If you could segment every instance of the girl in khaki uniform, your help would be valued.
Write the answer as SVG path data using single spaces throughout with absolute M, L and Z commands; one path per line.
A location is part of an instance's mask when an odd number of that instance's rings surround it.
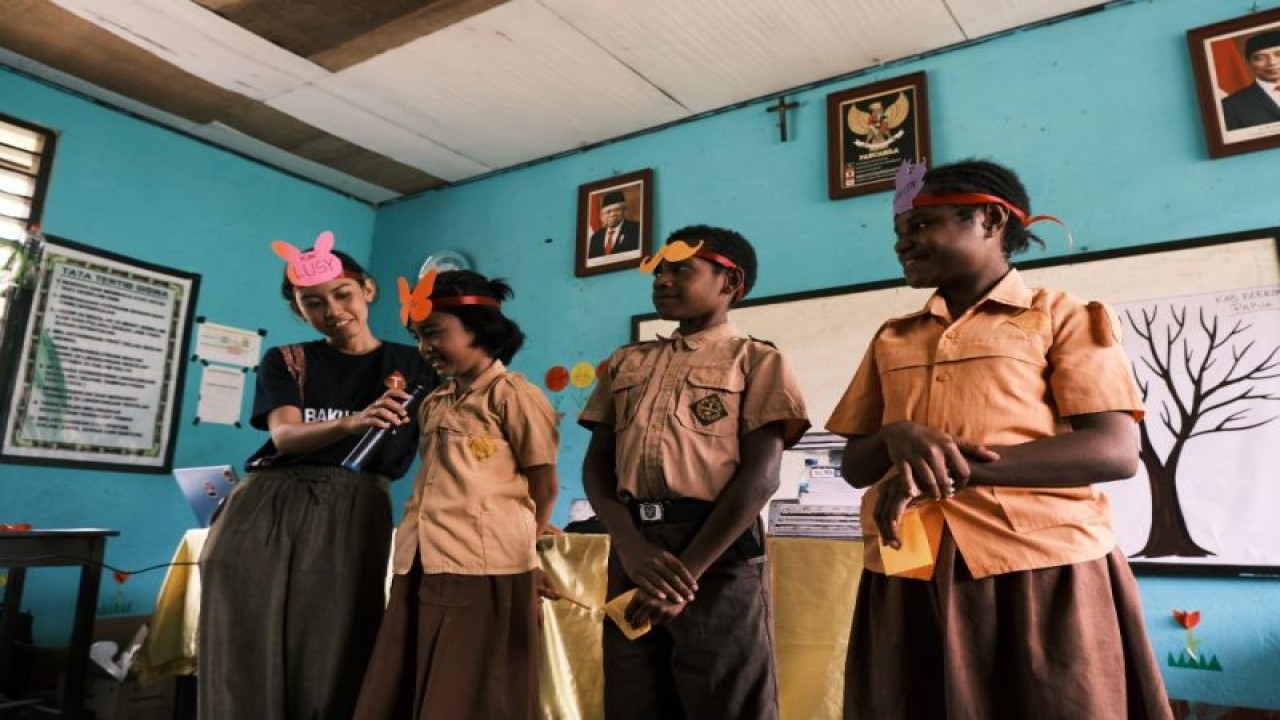
M 395 574 L 388 603 L 354 717 L 361 720 L 421 718 L 435 720 L 532 720 L 537 709 L 537 594 L 555 597 L 538 567 L 535 545 L 537 535 L 550 529 L 550 516 L 558 488 L 555 462 L 559 440 L 554 412 L 541 390 L 504 366 L 524 342 L 520 329 L 500 312 L 501 302 L 512 294 L 508 284 L 466 270 L 425 276 L 412 294 L 402 279 L 403 320 L 417 339 L 419 351 L 448 381 L 425 399 L 420 410 L 422 463 L 396 535 L 392 561 Z
M 845 717 L 937 720 L 1102 720 L 1170 717 L 1170 709 L 1143 623 L 1137 586 L 1112 531 L 1107 499 L 1091 484 L 1130 477 L 1136 472 L 1142 404 L 1110 310 L 1055 289 L 1029 288 L 1007 258 L 1032 242 L 1027 193 L 1015 173 L 992 162 L 968 161 L 929 170 L 920 186 L 902 170 L 895 209 L 896 251 L 909 286 L 938 288 L 922 310 L 883 324 L 826 427 L 850 439 L 844 453 L 844 477 L 857 487 L 871 486 L 863 499 L 866 569 L 860 582 L 846 668 Z M 911 518 L 919 518 L 935 561 L 922 568 L 888 576 L 881 544 L 898 547 Z

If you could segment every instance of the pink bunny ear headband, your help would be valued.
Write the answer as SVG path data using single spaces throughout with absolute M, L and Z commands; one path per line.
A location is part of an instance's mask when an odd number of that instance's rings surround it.
M 905 159 L 895 175 L 895 194 L 893 204 L 894 216 L 913 209 L 926 206 L 999 204 L 1004 207 L 1021 221 L 1024 227 L 1043 221 L 1053 222 L 1067 231 L 1069 245 L 1073 244 L 1070 229 L 1057 217 L 1050 215 L 1037 215 L 1028 217 L 1026 212 L 1012 203 L 996 195 L 972 192 L 938 193 L 922 193 L 927 166 L 924 162 L 914 163 Z
M 334 242 L 334 237 L 332 231 L 324 231 L 317 236 L 314 249 L 309 251 L 301 251 L 285 241 L 277 240 L 271 243 L 271 250 L 287 263 L 286 276 L 295 287 L 311 287 L 341 277 L 346 277 L 358 281 L 362 279 L 361 274 L 344 270 L 340 258 L 331 252 Z
M 432 269 L 426 274 L 420 277 L 411 290 L 407 279 L 402 276 L 397 279 L 399 298 L 401 305 L 400 317 L 402 325 L 409 325 L 410 321 L 416 324 L 425 321 L 436 307 L 446 307 L 472 305 L 481 305 L 496 308 L 501 308 L 501 300 L 490 296 L 478 295 L 450 296 L 438 298 L 431 298 L 438 270 Z

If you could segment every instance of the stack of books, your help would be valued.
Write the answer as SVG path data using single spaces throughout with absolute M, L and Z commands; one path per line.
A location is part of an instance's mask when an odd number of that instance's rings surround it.
M 862 532 L 859 511 L 863 490 L 853 488 L 844 481 L 839 466 L 807 464 L 800 486 L 799 498 L 795 500 L 775 500 L 770 503 L 769 532 L 773 535 L 848 538 L 862 538 Z
M 862 538 L 862 532 L 858 505 L 840 505 L 812 504 L 793 499 L 778 499 L 771 501 L 769 508 L 769 533 L 778 536 L 843 538 Z

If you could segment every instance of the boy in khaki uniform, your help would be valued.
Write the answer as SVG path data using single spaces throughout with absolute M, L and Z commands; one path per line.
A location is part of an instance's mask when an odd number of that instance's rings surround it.
M 751 245 L 735 231 L 694 225 L 674 232 L 657 256 L 642 263 L 642 270 L 654 269 L 653 302 L 661 318 L 680 322 L 672 338 L 623 346 L 612 355 L 578 421 L 593 432 L 583 469 L 586 494 L 612 539 L 608 597 L 636 588 L 637 594 L 624 612 L 631 625 L 653 624 L 653 631 L 629 641 L 609 622 L 604 632 L 605 704 L 607 720 L 734 718 L 761 720 L 779 715 L 760 510 L 777 489 L 780 456 L 809 426 L 800 392 L 788 362 L 774 346 L 742 336 L 728 320 L 728 311 L 754 284 L 757 262 Z

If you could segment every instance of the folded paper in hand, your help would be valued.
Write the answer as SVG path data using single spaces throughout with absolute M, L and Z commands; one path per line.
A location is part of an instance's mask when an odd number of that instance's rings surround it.
M 646 621 L 642 626 L 632 626 L 625 618 L 626 609 L 636 594 L 638 589 L 633 589 L 616 597 L 607 603 L 604 609 L 606 614 L 619 628 L 628 640 L 632 640 L 645 634 L 651 629 L 651 624 Z
M 887 574 L 894 575 L 932 565 L 934 561 L 933 554 L 923 523 L 916 508 L 909 508 L 903 515 L 899 523 L 898 534 L 901 546 L 897 549 L 883 543 L 882 537 L 879 548 L 881 557 Z

